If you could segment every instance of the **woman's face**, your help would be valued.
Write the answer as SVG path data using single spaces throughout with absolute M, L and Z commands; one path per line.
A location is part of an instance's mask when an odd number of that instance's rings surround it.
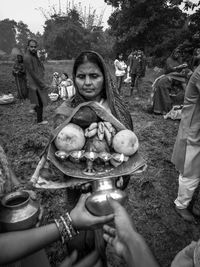
M 79 94 L 83 96 L 85 99 L 90 100 L 94 100 L 98 101 L 101 97 L 101 93 L 103 89 L 104 79 L 103 74 L 100 69 L 97 65 L 88 61 L 86 61 L 86 62 L 78 66 L 75 78 L 75 83 L 77 87 Z

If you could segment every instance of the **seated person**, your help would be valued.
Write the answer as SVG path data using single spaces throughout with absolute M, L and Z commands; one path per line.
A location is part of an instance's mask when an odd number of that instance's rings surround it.
M 67 73 L 63 73 L 60 78 L 59 89 L 59 94 L 60 96 L 63 100 L 70 99 L 75 95 L 75 88 L 74 88 L 72 80 L 70 79 Z
M 181 52 L 177 47 L 168 58 L 167 57 L 166 64 L 164 69 L 164 73 L 167 74 L 174 72 L 180 72 L 184 69 L 188 67 L 188 65 L 187 63 L 183 63 L 182 65 L 182 61 Z
M 163 75 L 156 79 L 152 86 L 153 88 L 153 95 L 152 93 L 153 99 L 152 98 L 153 111 L 154 113 L 164 115 L 166 114 L 172 109 L 173 105 L 179 105 L 183 104 L 185 89 L 187 83 L 190 76 L 192 72 L 189 70 L 185 71 L 183 69 L 181 73 L 170 73 L 166 75 Z

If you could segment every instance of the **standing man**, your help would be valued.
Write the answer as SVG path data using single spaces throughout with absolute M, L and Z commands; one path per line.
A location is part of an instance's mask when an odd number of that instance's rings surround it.
M 140 50 L 138 51 L 133 51 L 129 57 L 128 56 L 128 61 L 129 69 L 131 77 L 131 96 L 133 93 L 134 88 L 136 89 L 139 94 L 138 81 L 138 79 L 140 75 L 141 71 L 141 64 L 142 60 L 141 59 Z
M 195 190 L 198 186 L 200 181 L 200 64 L 194 72 L 189 81 L 186 88 L 184 103 L 181 116 L 181 120 L 178 133 L 175 144 L 172 157 L 172 161 L 179 172 L 179 182 L 178 195 L 175 201 L 175 207 L 178 214 L 185 220 L 191 222 L 195 222 L 195 219 L 193 215 L 200 216 L 199 208 L 198 210 L 195 206 L 193 206 L 191 212 L 188 208 L 193 196 Z
M 43 125 L 48 123 L 48 121 L 44 120 L 43 119 L 43 108 L 46 104 L 47 106 L 48 98 L 48 87 L 44 82 L 44 67 L 42 63 L 39 59 L 37 55 L 37 41 L 31 38 L 28 42 L 27 50 L 25 55 L 24 58 L 24 65 L 26 70 L 29 93 L 29 98 L 31 103 L 36 105 L 35 106 L 34 110 L 36 111 L 37 115 L 37 123 Z

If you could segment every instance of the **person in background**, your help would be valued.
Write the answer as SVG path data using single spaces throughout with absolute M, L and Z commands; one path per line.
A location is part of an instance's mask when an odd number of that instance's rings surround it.
M 123 59 L 123 55 L 122 53 L 118 53 L 116 58 L 114 62 L 115 69 L 115 73 L 117 85 L 118 92 L 121 93 L 121 88 L 123 80 L 123 78 L 125 75 L 127 66 L 124 61 Z
M 81 196 L 78 202 L 69 214 L 61 214 L 62 218 L 60 217 L 47 225 L 31 229 L 8 232 L 2 232 L 1 222 L 0 225 L 0 265 L 4 264 L 8 267 L 19 267 L 17 266 L 26 267 L 51 267 L 43 248 L 54 242 L 60 240 L 65 243 L 69 242 L 72 239 L 79 234 L 78 230 L 85 229 L 92 229 L 112 220 L 114 216 L 111 214 L 107 216 L 96 217 L 89 213 L 85 206 L 85 202 L 89 194 L 81 195 Z M 0 144 L 0 199 L 6 194 L 12 192 L 16 187 L 20 189 L 20 182 L 11 169 L 5 153 L 2 146 Z M 98 264 L 99 255 L 97 251 L 94 251 L 76 265 L 78 266 L 85 267 L 94 266 L 94 264 Z M 63 267 L 69 267 L 73 266 L 77 259 L 77 252 L 75 251 L 60 265 Z M 29 191 L 31 198 L 37 197 L 33 191 Z M 66 234 L 66 230 L 71 231 L 71 238 Z M 69 229 L 64 230 L 66 223 Z M 39 218 L 40 220 L 42 213 L 40 213 Z M 71 218 L 71 222 L 67 219 Z
M 179 49 L 180 48 L 176 48 L 167 59 L 166 62 L 164 70 L 165 75 L 166 74 L 168 74 L 172 72 L 180 72 L 184 69 L 188 67 L 188 64 L 186 63 L 182 63 L 182 59 L 181 52 Z
M 28 42 L 27 50 L 24 57 L 24 64 L 26 71 L 27 75 L 27 79 L 29 91 L 29 98 L 31 103 L 36 105 L 35 106 L 34 110 L 36 111 L 37 115 L 37 123 L 41 125 L 47 124 L 49 122 L 45 120 L 43 120 L 43 108 L 48 102 L 48 91 L 49 87 L 45 84 L 44 79 L 44 67 L 42 63 L 39 59 L 37 55 L 37 41 L 31 38 Z
M 60 96 L 63 100 L 70 99 L 75 95 L 75 88 L 74 88 L 72 80 L 70 79 L 67 73 L 63 73 L 60 78 L 59 87 L 58 85 L 59 90 L 59 94 Z
M 143 54 L 141 50 L 137 50 L 139 51 L 135 51 L 130 55 L 128 60 L 129 64 L 130 73 L 131 77 L 131 95 L 133 95 L 134 87 L 139 95 L 140 92 L 139 89 L 139 82 L 140 78 L 144 76 L 145 75 L 146 65 L 146 61 L 144 57 L 143 59 Z
M 192 69 L 195 70 L 200 64 L 200 48 L 197 48 L 194 53 L 194 55 L 192 61 Z
M 141 92 L 139 87 L 141 80 L 145 75 L 146 71 L 146 58 L 142 50 L 138 50 L 137 55 L 137 62 L 138 62 L 136 70 L 135 85 L 135 87 L 139 95 L 141 95 Z
M 195 219 L 194 215 L 200 216 L 199 209 L 194 206 L 189 211 L 189 204 L 191 204 L 191 201 L 196 188 L 198 187 L 200 179 L 200 112 L 200 65 L 195 70 L 190 79 L 187 85 L 185 95 L 180 125 L 173 152 L 172 157 L 172 161 L 179 172 L 179 180 L 178 195 L 175 201 L 175 208 L 177 212 L 184 220 L 195 223 Z
M 52 90 L 52 93 L 58 93 L 59 95 L 59 87 L 58 89 L 60 81 L 60 77 L 58 72 L 54 72 L 53 75 L 51 86 Z
M 26 74 L 24 65 L 23 58 L 22 54 L 17 54 L 17 57 L 15 63 L 13 67 L 12 73 L 15 78 L 15 80 L 17 88 L 17 97 L 20 99 L 26 99 L 28 96 L 28 91 L 27 87 Z
M 153 91 L 152 94 L 152 104 L 153 112 L 156 114 L 164 115 L 166 114 L 172 109 L 173 105 L 182 105 L 183 103 L 186 85 L 192 73 L 189 69 L 187 73 L 170 73 L 166 75 L 161 76 L 155 80 L 152 86 Z

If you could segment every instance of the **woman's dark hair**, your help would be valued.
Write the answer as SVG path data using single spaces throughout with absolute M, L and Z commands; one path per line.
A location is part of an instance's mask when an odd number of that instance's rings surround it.
M 89 51 L 84 51 L 86 52 L 82 52 L 75 60 L 73 68 L 73 77 L 77 76 L 76 75 L 77 70 L 79 66 L 80 65 L 88 61 L 89 62 L 90 62 L 97 65 L 100 69 L 103 75 L 104 79 L 105 79 L 104 67 L 102 62 L 99 56 L 95 52 Z

